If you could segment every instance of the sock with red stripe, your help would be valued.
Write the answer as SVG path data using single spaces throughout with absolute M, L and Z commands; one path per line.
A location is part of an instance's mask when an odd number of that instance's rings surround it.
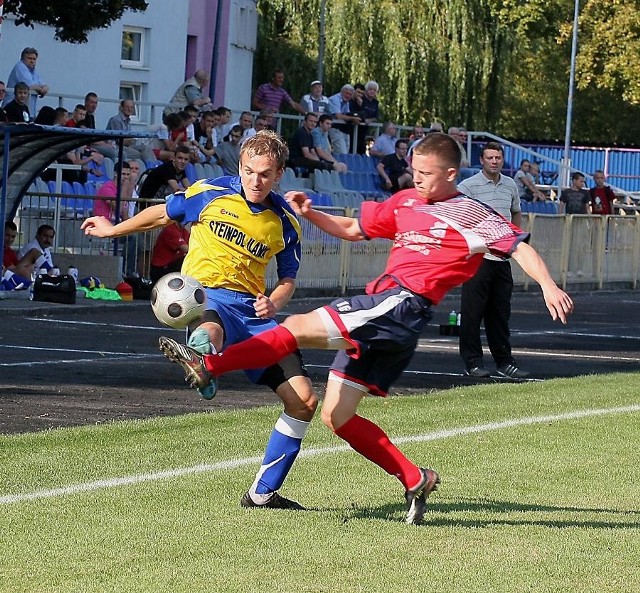
M 237 344 L 233 344 L 217 354 L 205 355 L 204 360 L 207 370 L 216 377 L 231 371 L 238 370 L 261 368 L 266 368 L 276 363 L 286 356 L 296 351 L 298 347 L 296 339 L 291 332 L 281 325 L 261 333 Z
M 398 478 L 406 489 L 409 489 L 417 484 L 422 478 L 419 468 L 409 460 L 389 439 L 385 432 L 378 426 L 372 422 L 355 414 L 354 416 L 341 427 L 335 431 L 335 434 L 347 442 L 356 451 L 380 467 L 389 474 Z

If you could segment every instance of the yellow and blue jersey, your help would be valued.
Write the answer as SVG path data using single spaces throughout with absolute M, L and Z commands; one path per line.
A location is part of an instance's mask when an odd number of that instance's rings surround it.
M 192 223 L 188 253 L 183 264 L 182 272 L 198 280 L 205 287 L 229 289 L 254 295 L 265 292 L 265 274 L 267 265 L 272 258 L 276 257 L 278 278 L 295 278 L 299 269 L 301 249 L 300 242 L 301 230 L 294 213 L 283 197 L 272 191 L 264 204 L 255 204 L 243 198 L 240 177 L 225 176 L 215 179 L 201 179 L 184 191 L 168 196 L 166 206 L 168 217 L 182 224 Z

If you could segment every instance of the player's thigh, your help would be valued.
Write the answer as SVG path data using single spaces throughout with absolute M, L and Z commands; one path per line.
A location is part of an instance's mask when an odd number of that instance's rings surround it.
M 336 349 L 347 348 L 350 346 L 345 340 L 343 345 L 329 344 L 329 332 L 318 310 L 315 310 L 308 313 L 289 316 L 282 323 L 294 336 L 300 348 Z

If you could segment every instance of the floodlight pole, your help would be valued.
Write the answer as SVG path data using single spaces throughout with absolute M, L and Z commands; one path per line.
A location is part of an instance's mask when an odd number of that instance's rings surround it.
M 578 25 L 579 9 L 579 0 L 574 0 L 574 13 L 572 39 L 571 59 L 566 121 L 565 140 L 563 160 L 560 178 L 560 187 L 567 187 L 571 184 L 569 180 L 570 176 L 571 156 L 570 151 L 572 120 L 573 102 L 574 98 L 575 72 L 577 48 Z

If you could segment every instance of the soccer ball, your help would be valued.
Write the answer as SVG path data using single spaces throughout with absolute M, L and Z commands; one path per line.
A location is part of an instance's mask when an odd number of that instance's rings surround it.
M 198 281 L 191 277 L 176 272 L 165 275 L 156 283 L 151 292 L 151 307 L 158 320 L 167 326 L 177 329 L 182 329 L 201 316 L 205 310 L 206 296 L 204 289 Z

